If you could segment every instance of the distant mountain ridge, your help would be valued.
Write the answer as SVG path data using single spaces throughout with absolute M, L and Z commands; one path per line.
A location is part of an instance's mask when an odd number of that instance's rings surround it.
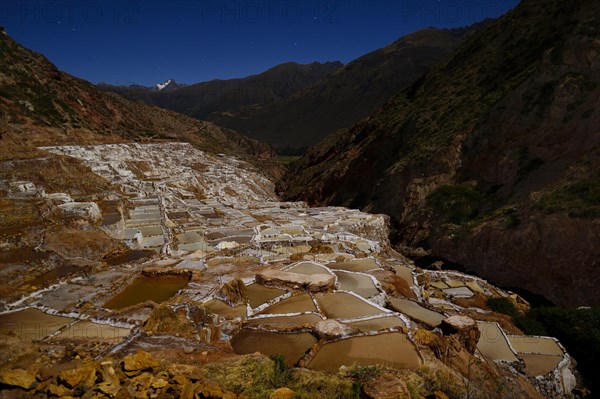
M 426 72 L 435 64 L 453 52 L 469 35 L 490 23 L 489 19 L 471 26 L 453 29 L 426 28 L 400 38 L 389 45 L 360 57 L 347 64 L 331 75 L 286 99 L 279 100 L 261 107 L 248 107 L 226 112 L 208 114 L 206 118 L 221 126 L 232 128 L 250 136 L 269 143 L 277 148 L 301 148 L 315 144 L 337 130 L 349 126 L 363 118 L 409 84 Z
M 105 84 L 99 85 L 100 90 L 113 92 L 133 100 L 138 100 L 191 116 L 200 119 L 205 119 L 210 114 L 216 112 L 227 112 L 245 106 L 260 106 L 278 100 L 283 99 L 333 73 L 343 66 L 339 61 L 322 63 L 316 62 L 304 65 L 290 62 L 275 66 L 261 73 L 241 78 L 221 80 L 217 79 L 190 85 L 180 85 L 173 80 L 169 80 L 151 90 L 147 88 L 136 86 L 113 86 Z

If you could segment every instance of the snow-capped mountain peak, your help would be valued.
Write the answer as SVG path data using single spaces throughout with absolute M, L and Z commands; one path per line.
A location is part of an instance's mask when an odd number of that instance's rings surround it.
M 176 89 L 180 87 L 187 86 L 183 84 L 178 84 L 175 80 L 171 79 L 169 79 L 165 81 L 165 82 L 154 85 L 152 89 L 155 91 L 168 91 Z

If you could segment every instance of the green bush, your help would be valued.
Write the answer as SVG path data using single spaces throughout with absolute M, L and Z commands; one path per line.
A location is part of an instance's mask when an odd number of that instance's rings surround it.
M 535 209 L 541 210 L 547 213 L 553 213 L 563 211 L 568 211 L 571 217 L 591 218 L 600 217 L 600 176 L 593 176 L 573 182 L 565 182 L 561 185 L 553 190 L 542 195 L 534 205 Z
M 484 195 L 471 187 L 465 186 L 455 186 L 445 185 L 440 187 L 428 196 L 427 201 L 427 205 L 441 218 L 443 222 L 448 222 L 460 225 L 465 224 L 479 216 L 479 208 L 484 198 Z

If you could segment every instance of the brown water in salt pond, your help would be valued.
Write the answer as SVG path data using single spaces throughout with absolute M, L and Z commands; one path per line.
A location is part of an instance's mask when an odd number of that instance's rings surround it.
M 142 276 L 135 281 L 121 292 L 106 303 L 104 307 L 110 309 L 120 309 L 150 300 L 159 303 L 163 302 L 171 297 L 187 285 L 189 281 L 187 277 L 173 276 L 165 276 L 157 278 Z
M 297 333 L 279 333 L 248 329 L 242 329 L 237 335 L 232 338 L 231 344 L 236 354 L 248 354 L 258 352 L 267 355 L 282 355 L 289 366 L 294 365 L 317 341 L 313 335 L 307 332 Z
M 316 312 L 316 308 L 313 302 L 311 297 L 307 294 L 300 294 L 283 300 L 279 302 L 274 305 L 269 307 L 261 313 L 266 314 L 282 314 L 293 313 Z
M 272 288 L 269 288 L 255 283 L 253 283 L 246 286 L 246 291 L 248 299 L 248 302 L 253 309 L 261 305 L 286 293 L 286 291 Z
M 289 328 L 312 327 L 318 322 L 322 320 L 320 316 L 313 314 L 304 314 L 306 315 L 286 316 L 279 316 L 260 318 L 252 319 L 247 321 L 247 325 L 256 327 L 277 329 L 284 330 Z
M 323 313 L 329 318 L 354 318 L 383 313 L 385 312 L 367 302 L 347 293 L 339 292 L 335 293 L 330 293 L 317 295 L 316 299 Z
M 526 373 L 530 376 L 542 376 L 547 374 L 554 370 L 558 365 L 563 358 L 562 356 L 552 355 L 528 354 L 521 354 L 519 355 L 523 360 L 526 367 Z
M 343 365 L 370 365 L 381 364 L 397 368 L 418 369 L 421 364 L 420 358 L 414 345 L 403 332 L 394 332 L 370 336 L 354 337 L 330 343 L 323 345 L 307 365 L 308 368 L 327 371 L 336 371 Z

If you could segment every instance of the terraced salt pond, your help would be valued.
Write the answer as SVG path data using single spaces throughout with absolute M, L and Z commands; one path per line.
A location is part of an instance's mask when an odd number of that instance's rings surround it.
M 118 327 L 105 324 L 94 323 L 86 320 L 82 320 L 71 325 L 62 330 L 57 336 L 57 338 L 77 339 L 79 340 L 83 339 L 94 340 L 99 339 L 110 342 L 118 342 L 129 335 L 131 330 L 127 328 Z
M 316 312 L 317 310 L 313 301 L 309 294 L 300 294 L 283 300 L 261 312 L 261 313 L 266 314 L 280 314 L 299 313 Z
M 406 334 L 399 332 L 393 332 L 369 336 L 359 336 L 324 344 L 307 364 L 308 368 L 320 370 L 334 371 L 343 365 L 364 365 L 381 364 L 393 367 L 411 369 L 418 369 L 421 365 L 421 360 L 415 346 L 410 340 Z
M 508 361 L 510 362 L 518 360 L 511 348 L 507 338 L 497 323 L 478 321 L 477 324 L 481 334 L 480 338 L 477 344 L 477 348 L 482 354 L 486 358 L 496 361 Z
M 559 346 L 554 339 L 546 337 L 537 337 L 509 335 L 508 340 L 513 348 L 524 362 L 526 367 L 527 374 L 531 376 L 539 376 L 547 374 L 556 368 L 564 356 L 563 350 Z
M 204 304 L 204 307 L 210 312 L 226 318 L 246 318 L 247 312 L 246 305 L 243 304 L 233 307 L 226 303 L 220 300 L 216 299 L 212 299 Z
M 264 317 L 248 320 L 246 325 L 248 326 L 265 329 L 275 329 L 284 330 L 292 328 L 307 327 L 313 327 L 318 322 L 322 320 L 322 318 L 315 314 L 301 314 L 303 315 L 287 316 Z
M 75 319 L 67 317 L 51 315 L 34 308 L 28 308 L 26 309 L 0 315 L 0 330 L 3 335 L 13 335 L 24 341 L 31 341 L 40 340 L 58 331 L 69 324 L 73 323 Z
M 372 258 L 368 258 L 364 259 L 361 259 L 344 262 L 337 262 L 327 265 L 332 269 L 339 270 L 343 270 L 353 272 L 366 272 L 371 270 L 380 268 L 379 264 Z
M 306 262 L 302 262 L 286 270 L 287 272 L 291 272 L 301 274 L 307 275 L 318 274 L 331 274 L 330 270 L 323 266 L 313 263 Z
M 175 276 L 169 276 L 153 277 L 141 276 L 128 286 L 121 292 L 104 304 L 104 307 L 108 309 L 120 309 L 138 304 L 147 301 L 152 301 L 156 303 L 162 303 L 170 298 L 187 285 L 189 280 L 187 277 Z
M 334 273 L 338 278 L 341 290 L 351 291 L 365 298 L 369 298 L 377 295 L 380 293 L 369 275 L 339 271 L 335 271 Z
M 246 286 L 246 292 L 248 299 L 248 303 L 252 308 L 256 308 L 272 300 L 285 294 L 286 291 L 278 289 L 266 287 L 259 284 L 254 283 Z
M 428 309 L 411 300 L 393 297 L 389 297 L 389 301 L 392 308 L 432 327 L 438 326 L 445 317 L 445 316 L 437 312 Z
M 329 318 L 342 318 L 340 319 L 363 317 L 383 313 L 387 311 L 373 305 L 368 302 L 348 293 L 340 292 L 336 292 L 334 293 L 320 294 L 315 296 L 316 300 L 325 316 Z
M 242 329 L 230 342 L 235 352 L 239 354 L 247 354 L 256 352 L 260 352 L 267 355 L 282 355 L 289 366 L 296 364 L 300 359 L 317 341 L 313 335 L 307 332 L 295 333 L 272 332 L 252 329 Z
M 407 327 L 405 322 L 397 316 L 389 316 L 385 317 L 382 317 L 346 323 L 349 326 L 357 329 L 362 332 L 378 331 L 393 328 L 403 328 Z

